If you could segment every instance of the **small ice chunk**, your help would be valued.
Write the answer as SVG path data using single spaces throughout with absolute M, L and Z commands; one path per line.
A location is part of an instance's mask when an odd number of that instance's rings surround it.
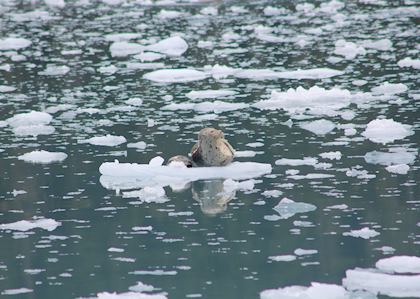
M 352 230 L 349 232 L 345 232 L 344 231 L 343 236 L 349 236 L 359 238 L 367 239 L 375 237 L 379 235 L 380 235 L 380 233 L 374 230 L 367 227 L 365 227 L 359 230 Z
M 257 153 L 255 151 L 249 150 L 245 150 L 247 151 L 235 151 L 235 157 L 254 157 Z
M 162 9 L 157 15 L 158 18 L 164 20 L 169 20 L 181 17 L 185 15 L 185 13 L 179 11 L 169 10 Z
M 17 289 L 7 289 L 1 292 L 0 294 L 3 295 L 17 295 L 22 294 L 29 293 L 33 292 L 33 289 L 23 288 L 19 288 Z
M 293 216 L 298 213 L 304 213 L 316 210 L 316 206 L 314 205 L 302 202 L 296 202 L 285 197 L 273 208 L 280 214 L 281 219 L 287 219 Z
M 65 4 L 64 0 L 44 0 L 44 2 L 45 2 L 47 6 L 55 8 L 64 8 L 66 3 Z
M 416 158 L 416 152 L 410 152 L 406 150 L 408 149 L 402 148 L 393 148 L 391 152 L 383 152 L 375 151 L 369 152 L 365 154 L 364 158 L 367 163 L 385 165 L 385 166 L 399 164 L 413 164 Z
M 410 168 L 407 164 L 398 164 L 396 165 L 390 165 L 386 167 L 386 170 L 391 173 L 400 174 L 407 174 Z
M 266 197 L 280 197 L 283 193 L 282 191 L 278 190 L 267 190 L 263 192 L 262 195 Z
M 238 190 L 246 191 L 253 190 L 255 184 L 253 180 L 248 180 L 240 182 L 230 179 L 228 179 L 223 182 L 223 188 L 224 192 L 229 193 Z
M 218 15 L 218 11 L 216 7 L 209 7 L 211 6 L 203 8 L 200 11 L 201 14 L 205 15 L 209 15 L 214 16 Z
M 52 120 L 53 119 L 51 115 L 45 112 L 31 111 L 30 112 L 17 114 L 10 118 L 5 121 L 11 126 L 15 128 L 23 126 L 40 125 L 45 125 L 49 124 Z
M 369 48 L 378 50 L 383 51 L 388 51 L 388 50 L 392 49 L 392 42 L 388 39 L 382 39 L 378 40 L 365 40 L 362 44 L 365 48 Z
M 11 86 L 4 85 L 0 85 L 0 93 L 12 92 L 16 90 L 16 88 Z
M 336 41 L 335 46 L 334 54 L 343 56 L 347 59 L 350 60 L 354 59 L 357 55 L 364 55 L 366 54 L 366 50 L 361 46 L 357 46 L 355 43 L 351 42 L 347 42 L 343 39 L 341 39 Z
M 329 133 L 335 129 L 336 125 L 332 122 L 328 120 L 322 119 L 318 120 L 302 124 L 301 127 L 302 128 L 311 132 L 318 135 L 324 135 Z
M 178 36 L 174 36 L 160 41 L 154 44 L 145 47 L 145 49 L 150 51 L 155 52 L 161 53 L 170 56 L 180 56 L 187 51 L 188 47 L 188 45 L 184 39 Z
M 143 78 L 148 80 L 160 83 L 181 83 L 194 81 L 206 79 L 207 77 L 206 73 L 192 69 L 163 69 L 144 74 Z
M 62 76 L 67 74 L 70 70 L 70 68 L 66 66 L 52 65 L 47 65 L 47 68 L 43 71 L 41 71 L 37 74 L 41 75 L 50 76 Z
M 148 165 L 151 166 L 159 166 L 163 165 L 164 161 L 164 160 L 161 156 L 157 156 L 155 157 L 150 160 Z
M 328 209 L 336 209 L 343 210 L 348 209 L 348 206 L 345 204 L 341 204 L 339 205 L 334 205 L 326 207 Z
M 129 287 L 129 290 L 135 292 L 151 292 L 155 290 L 155 288 L 151 285 L 147 285 L 141 282 L 137 282 L 137 284 Z
M 17 50 L 29 47 L 32 43 L 30 40 L 24 38 L 8 37 L 6 38 L 0 39 L 0 51 L 4 51 Z
M 128 143 L 127 146 L 129 148 L 134 148 L 142 150 L 146 148 L 147 146 L 147 144 L 145 142 L 141 141 L 134 143 Z
M 42 150 L 39 151 L 37 150 L 18 156 L 18 160 L 22 160 L 26 162 L 43 164 L 47 164 L 56 162 L 60 162 L 64 161 L 67 157 L 67 154 L 62 152 L 50 152 Z
M 161 293 L 155 294 L 146 294 L 135 291 L 136 292 L 128 292 L 120 293 L 112 292 L 114 293 L 104 292 L 98 293 L 96 297 L 89 297 L 89 299 L 168 299 L 167 296 Z M 101 1 L 113 2 L 111 1 L 116 1 L 121 2 L 121 0 L 103 0 Z
M 409 57 L 407 57 L 401 60 L 397 63 L 399 67 L 411 67 L 415 69 L 420 69 L 420 59 L 413 59 Z
M 158 60 L 165 57 L 165 55 L 160 54 L 152 52 L 143 52 L 134 56 L 135 59 L 138 59 L 143 62 L 150 62 Z
M 373 94 L 378 94 L 378 95 L 382 94 L 389 95 L 397 94 L 406 92 L 408 89 L 408 88 L 405 84 L 401 83 L 395 83 L 397 84 L 385 82 L 384 83 L 376 87 L 373 87 L 371 90 Z
M 197 46 L 199 48 L 210 49 L 214 47 L 214 43 L 210 41 L 198 41 Z
M 283 8 L 279 8 L 271 6 L 266 6 L 263 11 L 264 15 L 269 16 L 276 16 L 278 15 L 287 13 L 287 10 Z
M 309 255 L 317 254 L 318 252 L 318 250 L 312 249 L 305 249 L 299 248 L 294 251 L 294 254 L 298 256 Z
M 414 134 L 411 126 L 402 124 L 391 119 L 376 119 L 369 122 L 365 131 L 361 134 L 373 142 L 385 144 L 396 140 L 403 139 L 408 136 Z
M 305 157 L 302 159 L 291 159 L 283 158 L 275 161 L 275 164 L 278 165 L 284 165 L 297 166 L 306 165 L 313 166 L 318 163 L 318 162 L 317 158 L 309 157 Z
M 117 146 L 126 142 L 126 138 L 122 136 L 116 136 L 108 134 L 105 136 L 99 136 L 90 138 L 86 140 L 82 140 L 81 143 L 88 143 L 93 145 L 106 146 Z
M 120 253 L 124 252 L 124 249 L 120 248 L 111 247 L 106 251 L 111 252 L 116 252 Z
M 115 33 L 113 34 L 108 34 L 104 37 L 107 41 L 116 42 L 128 41 L 132 39 L 142 38 L 142 34 L 136 33 Z
M 125 101 L 126 104 L 133 106 L 141 106 L 143 104 L 143 100 L 140 98 L 134 97 L 132 98 L 131 98 Z
M 173 110 L 171 111 L 180 110 L 194 110 L 200 112 L 220 112 L 238 110 L 248 108 L 250 104 L 242 103 L 231 103 L 217 100 L 213 102 L 189 103 L 185 103 L 175 104 L 175 103 L 163 106 L 162 109 L 165 110 Z
M 195 91 L 191 91 L 186 94 L 186 98 L 187 97 L 194 100 L 195 99 L 199 99 L 216 98 L 227 97 L 232 96 L 236 94 L 236 92 L 231 90 L 225 90 L 221 89 L 223 90 L 207 90 Z
M 59 226 L 61 226 L 61 222 L 56 221 L 53 219 L 45 218 L 41 218 L 43 219 L 29 220 L 31 221 L 23 220 L 12 223 L 2 224 L 0 224 L 0 230 L 7 230 L 26 231 L 31 230 L 35 228 L 40 228 L 48 231 L 52 231 L 54 230 Z
M 326 159 L 335 160 L 340 160 L 342 156 L 341 152 L 339 151 L 336 151 L 332 152 L 326 152 L 319 154 L 322 158 Z
M 166 196 L 165 190 L 161 187 L 160 186 L 156 186 L 154 187 L 145 187 L 142 189 L 123 193 L 123 197 L 136 197 L 143 201 L 147 203 L 164 203 L 168 201 L 168 199 Z
M 116 66 L 112 65 L 108 66 L 106 66 L 100 67 L 98 68 L 98 72 L 104 74 L 111 75 L 117 72 L 118 70 L 118 68 Z
M 416 273 L 416 274 L 420 273 L 420 257 L 412 256 L 393 256 L 393 257 L 381 259 L 376 263 L 376 267 L 381 270 L 385 272 L 392 273 Z
M 260 299 L 348 299 L 353 298 L 342 286 L 312 282 L 310 287 L 298 286 L 291 286 L 282 288 L 265 290 L 260 293 Z M 362 299 L 364 297 L 353 297 Z
M 109 49 L 112 57 L 123 57 L 135 54 L 138 54 L 144 51 L 145 46 L 135 43 L 123 41 L 122 41 L 120 42 L 116 42 L 112 43 Z
M 293 261 L 296 260 L 296 256 L 294 255 L 279 255 L 277 256 L 269 256 L 268 258 L 273 261 L 280 262 L 280 261 L 287 262 Z
M 13 129 L 14 134 L 18 136 L 31 136 L 36 137 L 39 135 L 49 135 L 54 133 L 55 132 L 55 128 L 51 126 L 39 125 L 31 125 L 27 126 L 20 126 Z

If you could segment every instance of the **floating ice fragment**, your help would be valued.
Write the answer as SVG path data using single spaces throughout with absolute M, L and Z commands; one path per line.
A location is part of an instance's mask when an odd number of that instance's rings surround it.
M 318 250 L 312 249 L 303 249 L 299 248 L 294 251 L 294 254 L 298 256 L 309 255 L 317 254 L 318 252 Z
M 145 142 L 141 141 L 134 143 L 128 143 L 127 146 L 129 148 L 134 148 L 142 150 L 146 148 L 147 146 L 147 144 Z
M 277 256 L 269 256 L 268 258 L 273 261 L 280 262 L 280 261 L 287 262 L 293 261 L 296 260 L 296 256 L 294 255 L 279 255 Z
M 185 15 L 186 14 L 178 11 L 170 10 L 168 10 L 162 9 L 157 15 L 158 18 L 164 20 L 168 20 L 177 18 L 181 17 Z
M 410 168 L 407 164 L 398 164 L 396 165 L 390 165 L 386 167 L 386 170 L 391 173 L 400 174 L 407 174 Z
M 334 53 L 338 55 L 344 56 L 345 58 L 350 60 L 354 59 L 357 55 L 365 55 L 366 53 L 365 49 L 361 46 L 357 46 L 355 43 L 351 42 L 346 42 L 345 40 L 341 39 L 337 41 L 336 40 Z
M 248 180 L 240 182 L 230 179 L 228 179 L 223 182 L 223 191 L 227 193 L 229 193 L 238 190 L 246 191 L 253 190 L 255 185 L 254 180 Z
M 64 0 L 44 0 L 44 2 L 45 2 L 47 6 L 55 8 L 63 8 L 65 7 L 65 3 Z
M 210 49 L 214 47 L 214 43 L 210 41 L 198 41 L 197 46 L 199 48 Z
M 413 59 L 409 57 L 407 57 L 401 60 L 397 63 L 399 67 L 411 67 L 415 69 L 420 69 L 420 59 Z
M 118 70 L 118 68 L 113 65 L 109 65 L 111 66 L 105 66 L 98 68 L 98 72 L 104 74 L 111 75 L 117 72 Z
M 310 122 L 305 123 L 301 125 L 301 129 L 302 128 L 311 132 L 317 135 L 324 135 L 329 133 L 335 129 L 336 125 L 332 122 L 328 120 L 322 119 L 318 120 L 317 120 Z
M 220 112 L 238 110 L 248 108 L 250 104 L 240 103 L 230 103 L 216 100 L 218 101 L 211 102 L 191 103 L 170 104 L 162 107 L 163 110 L 173 110 L 171 111 L 180 110 L 194 110 L 200 112 Z
M 346 270 L 346 276 L 343 280 L 343 286 L 350 290 L 365 290 L 373 293 L 394 297 L 420 297 L 420 275 L 395 275 L 380 273 L 374 270 L 365 269 Z
M 152 52 L 143 52 L 134 56 L 135 59 L 138 59 L 143 62 L 150 62 L 158 60 L 165 57 L 165 55 L 160 54 Z
M 391 95 L 396 94 L 403 93 L 408 90 L 408 88 L 405 84 L 401 83 L 395 83 L 397 84 L 385 82 L 384 83 L 378 86 L 371 89 L 372 93 L 375 94 L 382 94 Z
M 317 79 L 328 78 L 341 75 L 345 72 L 326 68 L 316 68 L 314 69 L 300 70 L 292 71 L 288 71 L 278 72 L 273 70 L 267 69 L 239 69 L 232 73 L 235 77 L 244 79 L 263 80 L 280 79 L 278 78 L 287 79 Z
M 14 128 L 13 129 L 13 133 L 18 136 L 31 136 L 36 137 L 39 135 L 49 135 L 54 133 L 55 132 L 55 128 L 51 126 L 39 125 L 31 125 L 29 126 L 21 126 Z
M 159 42 L 145 47 L 145 49 L 150 51 L 157 52 L 168 55 L 169 56 L 181 56 L 183 53 L 187 51 L 188 47 L 188 45 L 184 39 L 178 36 L 174 36 L 160 41 Z
M 213 7 L 206 7 L 200 10 L 200 12 L 201 14 L 206 15 L 210 15 L 214 16 L 218 15 L 218 11 L 217 8 Z
M 10 37 L 6 38 L 0 39 L 0 51 L 4 51 L 17 50 L 21 49 L 26 48 L 31 45 L 32 42 L 30 40 L 23 38 Z
M 126 142 L 126 138 L 122 136 L 116 136 L 108 134 L 105 136 L 101 136 L 89 138 L 90 139 L 79 141 L 82 143 L 88 143 L 93 145 L 106 146 L 117 146 Z
M 316 206 L 315 206 L 311 204 L 300 202 L 296 202 L 287 198 L 283 198 L 274 208 L 280 215 L 281 219 L 287 219 L 293 216 L 297 213 L 304 213 L 316 210 Z
M 33 289 L 23 288 L 20 288 L 16 289 L 7 289 L 1 292 L 1 295 L 16 295 L 20 294 L 29 293 L 33 292 Z
M 41 125 L 45 125 L 49 124 L 52 120 L 53 119 L 51 115 L 47 113 L 43 112 L 33 111 L 29 111 L 31 112 L 17 114 L 10 118 L 5 121 L 11 126 L 15 128 L 22 126 Z
M 124 249 L 120 248 L 111 247 L 106 251 L 111 252 L 117 252 L 119 253 L 124 252 Z
M 369 152 L 365 154 L 364 158 L 367 163 L 374 164 L 378 164 L 388 166 L 388 165 L 409 164 L 413 164 L 416 158 L 417 152 L 410 152 L 405 148 L 393 148 L 391 152 L 383 152 L 375 151 Z
M 192 69 L 163 69 L 144 74 L 142 78 L 152 81 L 162 83 L 181 83 L 194 81 L 206 79 L 207 75 L 203 72 Z
M 289 159 L 283 158 L 275 161 L 275 164 L 278 165 L 286 165 L 295 166 L 308 165 L 313 166 L 318 163 L 318 160 L 315 158 L 309 157 L 305 157 L 302 159 Z
M 385 272 L 392 273 L 416 273 L 416 274 L 420 273 L 420 257 L 412 256 L 393 256 L 393 257 L 381 259 L 376 263 L 376 267 L 381 270 Z
M 310 174 L 302 175 L 291 175 L 287 177 L 295 180 L 310 179 L 310 180 L 314 179 L 318 179 L 331 178 L 335 176 L 330 174 L 316 173 L 308 173 Z
M 126 104 L 133 106 L 141 106 L 143 104 L 143 100 L 140 98 L 134 97 L 132 98 L 131 98 L 125 101 Z
M 283 193 L 282 191 L 278 190 L 267 190 L 263 192 L 262 195 L 266 197 L 278 197 L 282 195 Z
M 165 186 L 173 184 L 183 184 L 194 181 L 200 180 L 222 178 L 228 179 L 243 180 L 258 177 L 271 172 L 271 165 L 252 162 L 234 162 L 226 166 L 220 167 L 204 167 L 184 168 L 172 167 L 164 165 L 162 166 L 155 166 L 146 164 L 114 163 L 107 162 L 102 164 L 99 170 L 102 175 L 100 179 L 101 184 L 106 188 L 113 189 L 131 189 L 141 187 L 157 185 L 161 186 Z
M 349 232 L 345 232 L 344 231 L 343 236 L 349 236 L 359 238 L 368 239 L 380 235 L 380 233 L 374 230 L 367 227 L 365 227 L 359 230 L 352 230 Z
M 216 98 L 232 96 L 236 94 L 236 92 L 231 90 L 226 90 L 220 89 L 222 90 L 207 90 L 195 91 L 191 91 L 186 94 L 186 98 L 187 97 L 191 99 L 197 99 Z
M 64 161 L 67 157 L 67 153 L 57 152 L 53 152 L 43 151 L 45 150 L 37 151 L 37 150 L 22 155 L 17 158 L 20 160 L 22 160 L 26 162 L 35 163 L 46 164 L 56 162 L 60 162 Z
M 4 85 L 0 85 L 0 93 L 12 92 L 16 90 L 16 88 L 11 86 Z
M 383 51 L 387 51 L 391 49 L 392 49 L 392 42 L 388 39 L 382 39 L 378 40 L 367 40 L 362 43 L 362 44 L 365 48 L 369 48 Z
M 66 66 L 51 65 L 47 65 L 47 68 L 43 71 L 41 71 L 37 74 L 41 75 L 50 76 L 62 76 L 66 74 L 70 71 L 70 68 Z
M 30 220 L 32 221 L 23 220 L 12 223 L 4 224 L 0 224 L 0 230 L 7 230 L 26 231 L 31 230 L 35 228 L 41 228 L 48 231 L 52 231 L 56 229 L 57 227 L 61 225 L 61 222 L 58 222 L 53 219 L 43 218 L 42 219 Z
M 326 159 L 335 160 L 340 160 L 342 156 L 341 152 L 340 151 L 337 151 L 333 152 L 326 152 L 319 154 L 322 158 Z
M 263 11 L 264 15 L 269 16 L 274 16 L 287 13 L 287 10 L 283 8 L 279 8 L 271 6 L 266 6 Z
M 142 36 L 142 34 L 136 33 L 116 33 L 114 34 L 109 34 L 105 36 L 105 38 L 107 41 L 116 42 L 120 42 L 127 41 L 133 39 L 141 38 Z
M 97 294 L 97 297 L 93 297 L 85 298 L 83 299 L 167 299 L 167 296 L 163 294 L 146 294 L 137 292 L 113 293 L 106 292 L 102 292 Z M 106 0 L 106 1 L 110 1 L 111 0 Z
M 249 150 L 245 150 L 247 151 L 235 151 L 235 157 L 254 157 L 257 153 L 255 151 Z
M 376 299 L 376 296 L 369 296 L 369 294 L 355 293 L 347 291 L 344 287 L 336 285 L 331 284 L 327 284 L 312 282 L 311 286 L 307 287 L 301 286 L 291 286 L 282 288 L 265 290 L 260 293 L 260 299 Z
M 143 52 L 145 47 L 141 45 L 134 43 L 122 41 L 123 42 L 114 42 L 110 47 L 111 56 L 116 57 L 124 57 L 130 55 L 137 54 Z
M 402 124 L 391 119 L 376 119 L 369 122 L 366 129 L 362 134 L 364 136 L 373 142 L 385 144 L 397 140 L 402 139 L 415 133 L 412 130 L 411 126 Z
M 151 292 L 155 290 L 155 288 L 151 285 L 147 285 L 141 282 L 137 282 L 137 284 L 133 286 L 129 287 L 129 290 L 135 292 Z
M 158 269 L 156 270 L 141 270 L 130 272 L 129 273 L 129 274 L 140 275 L 153 275 L 157 276 L 168 275 L 172 276 L 177 274 L 177 271 L 171 270 L 173 271 L 167 271 Z

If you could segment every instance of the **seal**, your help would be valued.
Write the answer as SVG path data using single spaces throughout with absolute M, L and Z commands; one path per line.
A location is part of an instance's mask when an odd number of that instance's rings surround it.
M 199 132 L 198 137 L 198 141 L 193 147 L 191 151 L 191 156 L 194 163 L 198 166 L 223 166 L 227 165 L 233 161 L 235 151 L 229 143 L 224 137 L 224 133 L 220 130 L 213 128 L 204 128 Z

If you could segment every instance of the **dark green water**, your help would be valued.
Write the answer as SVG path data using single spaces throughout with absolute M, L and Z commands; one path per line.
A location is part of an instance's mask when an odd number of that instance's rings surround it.
M 35 137 L 15 135 L 10 125 L 0 126 L 0 224 L 43 217 L 62 222 L 53 232 L 37 228 L 21 233 L 11 230 L 0 230 L 0 298 L 65 298 L 94 297 L 101 292 L 123 293 L 140 281 L 166 293 L 168 298 L 258 298 L 262 290 L 296 285 L 309 286 L 312 281 L 341 285 L 347 269 L 374 268 L 377 260 L 394 255 L 420 256 L 420 204 L 418 147 L 420 123 L 418 69 L 397 65 L 402 58 L 419 58 L 418 15 L 414 2 L 372 4 L 350 1 L 336 11 L 331 7 L 321 10 L 319 1 L 307 12 L 297 11 L 293 1 L 218 2 L 179 5 L 142 5 L 141 0 L 113 6 L 94 1 L 68 3 L 65 8 L 48 7 L 42 2 L 2 1 L 0 5 L 0 40 L 12 36 L 31 40 L 31 45 L 22 49 L 0 50 L 0 85 L 16 87 L 12 92 L 0 92 L 0 121 L 31 110 L 40 111 L 62 104 L 71 104 L 65 111 L 51 112 L 54 133 Z M 208 202 L 216 197 L 224 181 L 198 182 L 180 193 L 165 186 L 167 201 L 163 203 L 140 203 L 134 198 L 123 198 L 124 191 L 107 190 L 100 182 L 99 166 L 104 162 L 146 163 L 158 154 L 166 159 L 176 154 L 186 154 L 194 143 L 199 129 L 210 126 L 220 128 L 237 151 L 253 150 L 257 155 L 236 160 L 272 164 L 272 174 L 254 179 L 255 187 L 247 191 L 237 190 L 232 200 L 209 216 Z M 235 91 L 237 95 L 218 100 L 251 104 L 270 97 L 271 90 L 317 86 L 329 89 L 333 87 L 366 93 L 385 82 L 404 84 L 408 90 L 359 104 L 353 103 L 338 111 L 353 112 L 354 118 L 345 120 L 338 112 L 334 115 L 294 113 L 283 110 L 260 110 L 253 107 L 210 114 L 212 120 L 202 121 L 193 120 L 199 112 L 191 110 L 161 110 L 166 104 L 193 102 L 184 95 L 192 90 L 227 89 Z M 104 37 L 112 33 L 139 33 L 132 42 L 147 44 L 180 33 L 190 47 L 182 56 L 161 58 L 157 68 L 193 68 L 202 70 L 204 66 L 225 65 L 233 68 L 285 70 L 328 68 L 343 71 L 342 75 L 318 79 L 277 79 L 255 80 L 231 76 L 219 79 L 213 77 L 188 83 L 158 84 L 141 77 L 154 69 L 144 69 L 133 56 L 112 57 L 109 50 L 111 42 Z M 386 144 L 375 143 L 362 136 L 366 124 L 379 117 L 391 119 L 411 126 L 412 135 Z M 407 174 L 392 174 L 381 165 L 366 162 L 364 154 L 374 151 L 386 152 L 399 147 L 414 157 Z M 367 40 L 389 39 L 393 46 L 384 50 L 365 48 L 366 52 L 351 59 L 335 54 L 335 43 L 339 38 L 361 45 Z M 316 210 L 273 221 L 266 219 L 278 213 L 273 209 L 283 197 L 317 206 Z M 69 156 L 60 163 L 37 164 L 21 161 L 17 157 L 35 150 L 63 152 Z M 317 119 L 328 119 L 337 126 L 330 134 L 318 135 L 301 128 L 300 124 Z M 81 143 L 84 139 L 107 134 L 125 136 L 127 143 L 110 147 Z M 280 158 L 299 159 L 311 157 L 332 165 L 325 169 L 312 166 L 275 165 Z M 318 250 L 315 254 L 298 256 L 291 262 L 273 261 L 268 257 L 293 254 L 297 248 Z M 342 234 L 368 226 L 381 234 L 369 239 L 356 238 Z M 263 41 L 253 30 L 258 25 L 273 28 L 271 34 L 283 40 L 276 42 Z M 65 75 L 47 76 L 40 74 L 48 64 L 65 65 L 70 69 Z M 186 15 L 169 20 L 160 19 L 158 14 L 162 9 L 179 11 Z M 300 176 L 313 173 L 330 174 L 328 178 L 294 179 L 290 169 L 298 170 Z M 371 178 L 349 176 L 345 172 L 355 167 L 375 176 Z M 341 160 L 322 159 L 318 154 L 340 150 Z M 218 10 L 218 16 L 200 15 L 200 9 L 211 6 Z M 124 102 L 135 96 L 144 100 L 140 107 L 130 107 Z M 213 48 L 204 49 L 196 47 L 199 40 L 213 41 Z M 143 140 L 148 146 L 140 151 L 126 145 Z M 273 16 L 263 12 L 268 5 L 284 10 Z M 31 292 L 8 296 L 6 290 L 28 288 Z M 100 73 L 100 67 L 116 66 L 116 73 Z M 345 136 L 344 128 L 356 128 L 355 136 Z M 282 191 L 273 197 L 262 193 L 271 190 Z M 366 80 L 363 86 L 352 84 L 356 80 Z M 220 52 L 227 49 L 242 50 L 237 53 Z M 327 207 L 344 204 L 348 207 L 337 209 Z M 393 247 L 392 252 L 380 250 L 384 246 Z M 62 50 L 81 50 L 69 55 Z M 86 108 L 96 108 L 95 113 L 86 113 Z M 283 124 L 290 119 L 294 122 L 290 127 Z M 229 40 L 226 33 L 239 35 Z M 246 144 L 261 142 L 258 148 Z M 13 190 L 23 190 L 27 193 L 18 194 Z

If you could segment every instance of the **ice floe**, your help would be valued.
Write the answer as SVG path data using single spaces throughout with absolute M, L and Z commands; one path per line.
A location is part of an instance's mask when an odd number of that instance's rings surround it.
M 52 76 L 62 76 L 67 74 L 70 70 L 71 69 L 67 66 L 63 65 L 47 65 L 47 67 L 45 70 L 41 71 L 38 73 L 39 75 Z
M 326 152 L 319 154 L 322 158 L 326 159 L 335 160 L 340 160 L 342 156 L 342 153 L 339 151 L 336 151 L 332 152 Z
M 387 152 L 373 151 L 365 154 L 364 158 L 367 163 L 385 165 L 385 166 L 403 164 L 413 164 L 416 158 L 417 151 L 410 151 L 403 147 L 399 147 L 397 148 L 392 148 Z
M 30 112 L 17 114 L 10 118 L 5 121 L 13 128 L 13 132 L 18 136 L 29 136 L 48 135 L 54 133 L 55 130 L 54 127 L 48 125 L 53 119 L 51 115 L 45 112 L 31 111 Z
M 199 99 L 216 98 L 233 96 L 237 93 L 236 92 L 231 90 L 224 90 L 220 89 L 222 90 L 205 90 L 195 91 L 191 91 L 186 94 L 186 98 L 187 97 L 191 99 Z
M 278 255 L 276 256 L 269 256 L 268 258 L 273 261 L 278 262 L 288 262 L 296 260 L 296 256 L 294 255 Z
M 19 160 L 23 160 L 23 161 L 32 163 L 47 164 L 57 162 L 61 162 L 65 160 L 67 158 L 67 154 L 62 152 L 51 152 L 43 150 L 37 151 L 39 150 L 37 150 L 22 155 L 18 157 Z
M 163 69 L 144 74 L 143 78 L 148 80 L 160 83 L 181 83 L 194 81 L 201 80 L 205 79 L 207 77 L 206 73 L 192 69 Z
M 2 85 L 0 85 L 0 93 L 12 92 L 16 90 L 16 88 L 12 86 Z
M 342 39 L 336 41 L 334 53 L 345 57 L 345 59 L 351 60 L 353 59 L 358 55 L 364 55 L 366 54 L 366 50 L 361 46 L 359 46 L 352 42 L 348 42 Z
M 365 131 L 361 134 L 373 142 L 378 143 L 386 144 L 387 143 L 393 142 L 396 140 L 403 139 L 408 136 L 415 134 L 414 133 L 410 125 L 405 125 L 395 121 L 392 119 L 376 119 L 369 122 Z
M 309 157 L 305 157 L 302 159 L 292 159 L 282 158 L 275 161 L 275 164 L 278 165 L 286 165 L 295 166 L 308 165 L 313 166 L 318 163 L 318 160 L 315 158 Z
M 385 168 L 388 172 L 398 174 L 407 174 L 410 168 L 407 164 L 399 164 L 395 165 L 390 165 Z
M 48 231 L 52 231 L 56 229 L 57 227 L 61 225 L 61 222 L 56 221 L 53 219 L 45 218 L 41 218 L 43 219 L 38 219 L 27 221 L 28 220 L 23 220 L 11 223 L 4 224 L 0 224 L 0 229 L 3 230 L 7 230 L 26 231 L 31 230 L 36 228 L 40 228 Z
M 98 293 L 96 297 L 87 297 L 83 299 L 167 299 L 167 296 L 163 294 L 147 294 L 139 292 L 130 292 L 120 293 L 112 292 L 114 293 L 104 292 L 100 292 L 102 293 Z
M 317 120 L 301 124 L 301 128 L 302 128 L 311 132 L 317 135 L 323 135 L 327 134 L 331 132 L 335 129 L 336 125 L 331 121 L 323 119 L 319 119 L 321 120 Z
M 107 41 L 116 42 L 128 41 L 133 39 L 137 39 L 142 37 L 142 34 L 138 33 L 115 33 L 111 34 L 107 34 L 105 37 L 105 38 Z
M 30 40 L 23 38 L 12 37 L 8 37 L 6 38 L 0 39 L 0 51 L 4 51 L 17 50 L 29 47 L 32 43 Z
M 145 149 L 147 146 L 147 144 L 143 141 L 138 141 L 140 142 L 133 143 L 129 143 L 127 144 L 127 148 L 135 148 L 141 150 Z
M 17 295 L 21 294 L 32 293 L 33 291 L 33 289 L 25 288 L 18 288 L 16 289 L 7 289 L 1 292 L 0 294 L 3 295 Z
M 45 4 L 50 7 L 55 8 L 64 8 L 66 4 L 64 0 L 44 0 Z
M 399 67 L 410 67 L 416 69 L 420 69 L 420 59 L 413 59 L 409 57 L 407 57 L 403 59 L 398 61 L 398 63 L 397 63 Z
M 337 70 L 325 68 L 316 68 L 312 69 L 289 71 L 284 71 L 280 72 L 269 69 L 238 69 L 232 73 L 237 78 L 247 79 L 258 80 L 285 79 L 319 79 L 328 78 L 344 74 L 344 72 Z
M 408 88 L 405 84 L 401 83 L 392 83 L 384 82 L 384 83 L 376 87 L 373 87 L 371 90 L 373 94 L 380 94 L 391 95 L 396 94 L 403 93 L 408 90 Z
M 296 202 L 292 200 L 287 198 L 283 198 L 273 209 L 280 214 L 280 219 L 287 219 L 293 216 L 298 213 L 304 213 L 316 210 L 316 206 L 314 205 L 302 202 Z
M 188 50 L 188 45 L 184 39 L 178 36 L 174 36 L 160 41 L 154 44 L 145 47 L 145 51 L 146 50 L 154 52 L 158 52 L 169 56 L 180 56 Z
M 212 102 L 190 103 L 170 104 L 162 107 L 163 110 L 192 110 L 200 112 L 218 112 L 229 111 L 247 108 L 249 107 L 249 104 L 241 103 L 231 103 L 220 101 L 216 101 Z
M 380 233 L 374 230 L 367 227 L 365 227 L 359 230 L 352 230 L 349 232 L 345 232 L 344 231 L 343 236 L 349 236 L 358 238 L 369 239 L 377 236 L 381 234 Z
M 81 143 L 88 143 L 93 145 L 106 146 L 111 146 L 109 147 L 115 146 L 122 145 L 120 144 L 126 143 L 126 138 L 122 136 L 116 136 L 108 134 L 105 136 L 98 136 L 94 137 L 84 140 L 78 141 Z
M 102 175 L 100 179 L 102 185 L 107 188 L 112 189 L 129 189 L 153 186 L 181 185 L 192 181 L 214 179 L 225 179 L 244 180 L 258 177 L 270 173 L 272 168 L 270 164 L 266 164 L 251 162 L 235 162 L 223 167 L 195 167 L 191 168 L 166 166 L 160 161 L 157 165 L 128 163 L 108 162 L 104 163 L 100 166 L 99 170 Z
M 379 270 L 390 273 L 407 273 L 420 274 L 420 257 L 412 256 L 392 256 L 394 257 L 385 258 L 377 261 L 376 266 Z
M 161 187 L 160 186 L 157 186 L 153 187 L 144 187 L 144 188 L 140 190 L 128 191 L 123 193 L 123 197 L 128 198 L 136 198 L 140 199 L 140 203 L 144 202 L 149 203 L 163 203 L 168 201 L 169 200 L 166 196 L 165 190 Z
M 125 41 L 119 41 L 112 43 L 109 49 L 112 57 L 123 57 L 135 54 L 138 54 L 144 51 L 144 46 L 139 44 Z
M 392 44 L 391 40 L 387 39 L 382 39 L 378 40 L 366 40 L 362 42 L 362 45 L 366 48 L 374 49 L 382 51 L 387 51 L 392 49 Z

